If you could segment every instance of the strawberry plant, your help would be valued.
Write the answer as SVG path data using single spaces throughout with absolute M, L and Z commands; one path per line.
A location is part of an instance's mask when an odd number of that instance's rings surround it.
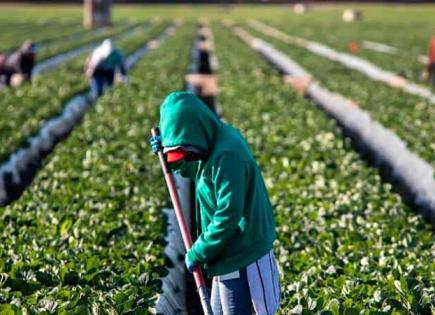
M 97 42 L 106 38 L 116 36 L 121 34 L 127 32 L 137 26 L 136 24 L 125 23 L 121 23 L 112 28 L 106 28 L 101 30 L 101 32 L 96 34 L 91 32 L 82 36 L 77 39 L 69 40 L 70 41 L 61 40 L 54 42 L 47 46 L 42 48 L 38 53 L 37 58 L 39 62 L 54 56 L 94 42 Z
M 282 272 L 283 303 L 282 314 L 373 314 L 428 314 L 435 306 L 435 250 L 431 228 L 423 220 L 404 205 L 399 196 L 392 192 L 389 184 L 382 183 L 377 170 L 367 166 L 354 151 L 335 123 L 313 104 L 295 94 L 272 68 L 228 31 L 216 26 L 214 30 L 220 73 L 220 99 L 226 119 L 240 129 L 247 138 L 262 168 L 276 214 L 278 238 L 276 250 Z
M 435 118 L 435 107 L 427 100 L 410 95 L 400 90 L 372 81 L 360 73 L 350 70 L 339 64 L 308 52 L 304 49 L 291 45 L 291 46 L 252 30 L 252 34 L 264 39 L 299 63 L 327 88 L 356 101 L 359 106 L 369 112 L 372 117 L 393 131 L 407 143 L 410 149 L 435 166 L 435 126 L 433 122 Z
M 326 10 L 315 12 L 301 16 L 292 16 L 292 18 L 269 20 L 268 23 L 278 26 L 285 32 L 326 44 L 340 51 L 349 51 L 349 43 L 356 42 L 360 45 L 357 55 L 370 61 L 383 68 L 405 76 L 412 81 L 422 84 L 421 75 L 424 65 L 418 60 L 418 56 L 427 54 L 428 43 L 435 30 L 435 24 L 431 17 L 435 12 L 433 8 L 409 8 L 391 7 L 385 8 L 363 7 L 362 9 L 365 14 L 364 20 L 357 23 L 348 23 L 344 25 L 341 19 L 341 9 Z M 370 50 L 363 47 L 363 40 L 385 43 L 397 48 L 397 53 L 390 55 Z M 403 32 L 395 32 L 399 29 L 407 30 Z
M 52 313 L 65 314 L 145 314 L 153 307 L 159 290 L 158 279 L 167 273 L 164 267 L 164 217 L 161 211 L 168 203 L 168 197 L 159 165 L 147 144 L 148 132 L 158 119 L 159 105 L 166 94 L 177 87 L 181 88 L 188 65 L 191 44 L 195 34 L 193 24 L 180 28 L 175 35 L 142 59 L 131 72 L 129 85 L 116 87 L 100 99 L 96 105 L 85 117 L 83 123 L 55 152 L 48 163 L 40 173 L 29 191 L 17 203 L 0 210 L 0 305 L 5 310 L 25 310 L 31 314 Z
M 30 85 L 26 85 L 16 89 L 6 89 L 0 92 L 2 98 L 0 102 L 0 110 L 2 113 L 0 120 L 0 137 L 2 145 L 0 149 L 0 161 L 5 160 L 11 152 L 15 151 L 20 146 L 26 143 L 26 139 L 30 136 L 35 134 L 39 130 L 46 120 L 61 113 L 65 102 L 75 95 L 87 89 L 88 85 L 83 74 L 83 66 L 85 55 L 71 61 L 60 67 L 57 71 L 47 73 L 36 78 L 34 82 Z M 139 33 L 135 36 L 125 40 L 122 40 L 117 44 L 125 55 L 129 55 L 136 49 L 144 45 L 146 41 L 158 35 L 168 23 L 159 23 L 144 30 L 143 33 Z
M 82 34 L 84 35 L 89 32 L 82 27 L 79 23 L 67 23 L 53 20 L 49 23 L 38 23 L 34 21 L 20 25 L 16 25 L 16 23 L 0 24 L 2 31 L 0 47 L 0 52 L 9 51 L 16 49 L 27 39 L 31 39 L 38 43 L 47 43 L 61 39 L 62 36 L 68 36 L 72 34 Z

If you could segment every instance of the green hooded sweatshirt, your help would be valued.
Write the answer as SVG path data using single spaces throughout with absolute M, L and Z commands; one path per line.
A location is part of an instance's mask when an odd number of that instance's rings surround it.
M 207 152 L 207 157 L 200 161 L 175 163 L 174 172 L 195 180 L 197 226 L 201 226 L 201 232 L 197 231 L 199 236 L 188 253 L 189 260 L 195 264 L 202 264 L 210 277 L 235 271 L 252 263 L 270 251 L 276 238 L 274 216 L 265 185 L 259 168 L 245 140 L 237 130 L 222 121 L 198 98 L 194 94 L 187 92 L 174 92 L 167 97 L 161 106 L 160 119 L 160 127 L 163 147 L 172 147 L 182 145 L 194 146 Z

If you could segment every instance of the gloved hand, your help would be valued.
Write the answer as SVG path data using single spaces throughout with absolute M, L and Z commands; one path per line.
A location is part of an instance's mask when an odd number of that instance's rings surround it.
M 149 139 L 149 142 L 151 146 L 153 153 L 157 154 L 161 149 L 162 146 L 161 141 L 161 136 L 154 136 Z
M 185 259 L 185 263 L 187 270 L 191 273 L 193 273 L 193 270 L 195 266 L 189 259 L 187 254 L 186 252 Z
M 122 77 L 122 82 L 125 84 L 129 83 L 128 82 L 128 78 L 126 75 Z

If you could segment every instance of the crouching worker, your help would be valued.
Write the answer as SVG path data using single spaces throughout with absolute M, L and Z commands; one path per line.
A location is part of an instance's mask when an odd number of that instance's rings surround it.
M 0 72 L 4 77 L 4 83 L 9 86 L 10 85 L 17 86 L 24 82 L 30 82 L 32 77 L 32 71 L 34 67 L 35 63 L 36 47 L 32 41 L 28 40 L 22 44 L 20 48 L 9 56 L 4 55 L 0 57 Z
M 260 169 L 255 160 L 246 141 L 238 131 L 229 125 L 219 120 L 213 112 L 193 94 L 188 92 L 174 92 L 165 99 L 160 110 L 160 127 L 161 136 L 151 138 L 150 143 L 155 153 L 162 148 L 173 172 L 193 179 L 195 183 L 196 203 L 196 222 L 201 231 L 197 231 L 198 237 L 185 257 L 186 268 L 191 272 L 195 266 L 202 265 L 209 277 L 213 277 L 212 284 L 211 303 L 214 314 L 236 315 L 253 314 L 267 315 L 276 313 L 280 303 L 280 293 L 279 274 L 272 248 L 276 238 L 274 216 Z
M 113 42 L 109 39 L 105 39 L 101 45 L 97 47 L 87 59 L 85 63 L 85 71 L 86 77 L 91 81 L 91 90 L 95 95 L 99 97 L 103 94 L 105 90 L 113 85 L 117 71 L 118 69 L 121 74 L 123 82 L 127 82 L 127 72 L 123 56 L 119 49 L 115 48 Z

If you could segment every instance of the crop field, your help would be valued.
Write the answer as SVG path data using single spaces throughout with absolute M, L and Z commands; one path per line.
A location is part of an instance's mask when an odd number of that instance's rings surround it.
M 83 56 L 68 62 L 55 71 L 43 75 L 37 78 L 33 84 L 16 90 L 10 89 L 2 91 L 3 96 L 0 107 L 4 108 L 2 118 L 0 121 L 0 136 L 3 145 L 0 151 L 0 159 L 4 159 L 29 137 L 35 134 L 46 120 L 60 113 L 65 102 L 74 95 L 89 88 L 81 71 L 83 67 L 85 57 Z M 127 56 L 142 45 L 148 40 L 159 34 L 168 23 L 166 22 L 160 22 L 155 25 L 144 27 L 142 31 L 129 38 L 121 40 L 117 43 Z
M 424 66 L 417 57 L 426 54 L 429 40 L 435 33 L 435 5 L 351 5 L 364 12 L 363 20 L 349 23 L 340 20 L 343 10 L 352 6 L 342 5 L 312 5 L 306 14 L 296 15 L 291 6 L 231 6 L 153 5 L 112 7 L 113 26 L 88 30 L 81 27 L 82 7 L 71 5 L 0 5 L 0 52 L 13 50 L 30 37 L 39 45 L 38 63 L 112 37 L 125 56 L 130 56 L 173 26 L 173 31 L 149 48 L 132 67 L 126 84 L 116 84 L 93 104 L 74 128 L 39 165 L 36 176 L 18 199 L 0 207 L 0 314 L 156 314 L 163 297 L 172 303 L 165 276 L 176 268 L 168 258 L 168 228 L 163 209 L 172 207 L 159 164 L 148 143 L 150 129 L 159 123 L 159 106 L 168 93 L 186 88 L 186 77 L 195 61 L 193 50 L 199 24 L 208 25 L 213 36 L 212 53 L 217 61 L 216 73 L 218 80 L 217 104 L 222 108 L 224 120 L 240 130 L 247 140 L 262 171 L 274 211 L 277 235 L 274 250 L 279 265 L 282 296 L 280 314 L 382 314 L 389 315 L 422 314 L 435 315 L 435 220 L 423 216 L 423 208 L 408 198 L 414 191 L 385 175 L 393 172 L 373 159 L 334 117 L 326 112 L 307 96 L 292 88 L 270 62 L 235 35 L 234 25 L 265 41 L 303 67 L 324 87 L 351 100 L 371 118 L 404 141 L 403 149 L 411 152 L 433 172 L 435 165 L 435 104 L 429 100 L 373 80 L 357 71 L 269 35 L 252 26 L 254 19 L 288 34 L 317 42 L 349 54 L 349 42 L 357 42 L 361 48 L 355 55 L 424 87 L 432 87 L 420 77 Z M 83 63 L 93 47 L 34 77 L 33 83 L 0 89 L 0 184 L 2 167 L 52 119 L 61 115 L 68 101 L 88 91 L 90 86 L 83 74 Z M 394 55 L 364 48 L 363 40 L 382 43 L 396 48 Z M 172 283 L 175 293 L 184 287 L 179 283 Z M 433 187 L 431 182 L 424 182 L 418 188 Z M 186 294 L 185 299 L 194 301 L 198 296 Z
M 321 82 L 333 91 L 340 93 L 352 99 L 362 108 L 368 110 L 373 117 L 389 128 L 393 130 L 408 143 L 409 147 L 435 166 L 435 126 L 434 122 L 435 116 L 435 106 L 430 101 L 414 96 L 408 95 L 404 92 L 376 82 L 355 71 L 351 71 L 342 65 L 329 61 L 323 57 L 308 53 L 305 49 L 288 45 L 254 30 L 250 30 L 253 34 L 267 40 L 286 53 L 301 64 Z
M 313 14 L 299 16 L 297 15 L 292 19 L 282 19 L 270 20 L 271 25 L 278 26 L 281 30 L 291 34 L 327 44 L 341 51 L 349 52 L 349 43 L 354 42 L 359 43 L 360 49 L 357 55 L 385 68 L 403 75 L 409 79 L 423 83 L 421 79 L 422 63 L 418 61 L 418 55 L 427 55 L 429 39 L 435 32 L 435 27 L 430 18 L 434 13 L 433 8 L 423 7 L 419 10 L 415 10 L 404 7 L 395 9 L 395 14 L 390 14 L 383 10 L 376 7 L 362 7 L 366 18 L 362 23 L 350 23 L 345 26 L 336 22 L 340 17 L 342 11 L 336 10 L 327 15 L 320 12 L 312 12 Z M 369 41 L 386 44 L 397 49 L 396 53 L 392 55 L 364 48 L 363 41 Z M 392 29 L 407 29 L 403 32 L 393 32 Z

